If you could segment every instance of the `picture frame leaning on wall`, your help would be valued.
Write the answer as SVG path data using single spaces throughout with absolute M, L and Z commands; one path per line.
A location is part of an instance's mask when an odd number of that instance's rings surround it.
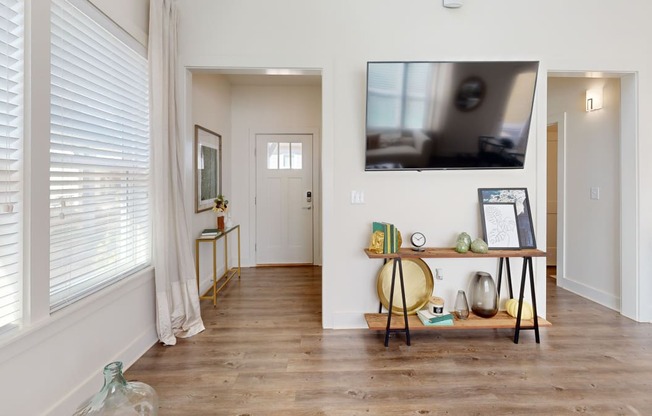
M 519 242 L 519 248 L 536 248 L 536 241 L 528 195 L 527 188 L 479 188 L 478 191 L 479 202 L 481 207 L 487 203 L 513 203 L 516 211 L 516 220 Z

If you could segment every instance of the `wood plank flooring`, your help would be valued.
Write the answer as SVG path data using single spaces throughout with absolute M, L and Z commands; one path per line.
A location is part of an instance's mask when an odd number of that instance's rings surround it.
M 207 330 L 194 337 L 181 340 L 174 347 L 154 346 L 126 372 L 127 379 L 146 382 L 155 388 L 160 398 L 160 415 L 552 415 L 652 415 L 652 325 L 636 323 L 608 309 L 554 286 L 554 280 L 548 279 L 548 319 L 554 326 L 541 329 L 541 344 L 535 344 L 533 331 L 522 332 L 519 345 L 512 343 L 513 331 L 508 329 L 457 331 L 414 331 L 411 346 L 406 346 L 403 333 L 392 337 L 388 349 L 383 346 L 384 333 L 367 330 L 325 330 L 321 328 L 321 270 L 317 267 L 245 268 L 240 280 L 234 278 L 219 296 L 216 309 L 209 301 L 202 301 L 202 315 Z

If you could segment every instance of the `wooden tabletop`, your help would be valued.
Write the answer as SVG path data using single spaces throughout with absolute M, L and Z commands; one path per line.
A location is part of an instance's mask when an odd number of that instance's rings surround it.
M 368 249 L 364 249 L 367 256 L 372 259 L 390 259 L 399 257 L 404 258 L 479 258 L 524 257 L 546 257 L 546 252 L 536 249 L 513 249 L 505 250 L 491 249 L 486 253 L 476 253 L 469 251 L 465 253 L 458 253 L 452 248 L 434 248 L 428 247 L 421 251 L 416 251 L 409 248 L 400 248 L 397 253 L 376 253 L 372 252 Z

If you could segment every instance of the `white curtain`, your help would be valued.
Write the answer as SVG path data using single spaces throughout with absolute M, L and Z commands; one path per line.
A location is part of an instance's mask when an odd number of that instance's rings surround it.
M 190 337 L 205 329 L 201 318 L 191 240 L 189 234 L 182 183 L 183 171 L 183 144 L 179 135 L 177 111 L 176 76 L 177 64 L 177 12 L 173 0 L 150 0 L 149 44 L 150 90 L 150 115 L 152 150 L 153 206 L 153 261 L 155 269 L 157 324 L 159 340 L 166 345 L 175 345 L 177 337 Z

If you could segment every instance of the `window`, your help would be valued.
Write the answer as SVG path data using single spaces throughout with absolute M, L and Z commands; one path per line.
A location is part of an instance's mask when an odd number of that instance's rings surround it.
M 149 145 L 148 70 L 144 54 L 125 42 L 112 22 L 102 21 L 101 25 L 74 1 L 56 0 L 52 2 L 51 31 L 51 111 L 50 166 L 50 310 L 54 311 L 119 280 L 150 263 L 149 167 L 150 163 Z
M 423 129 L 427 122 L 429 93 L 431 88 L 432 64 L 415 62 L 398 65 L 391 63 L 377 63 L 374 68 L 368 75 L 368 103 L 369 109 L 367 122 L 369 127 L 379 129 Z
M 302 143 L 278 142 L 271 142 L 267 144 L 267 168 L 272 170 L 287 169 L 302 170 Z
M 17 326 L 22 317 L 22 195 L 21 188 L 22 184 L 23 92 L 23 2 L 14 0 L 0 0 L 0 333 Z

